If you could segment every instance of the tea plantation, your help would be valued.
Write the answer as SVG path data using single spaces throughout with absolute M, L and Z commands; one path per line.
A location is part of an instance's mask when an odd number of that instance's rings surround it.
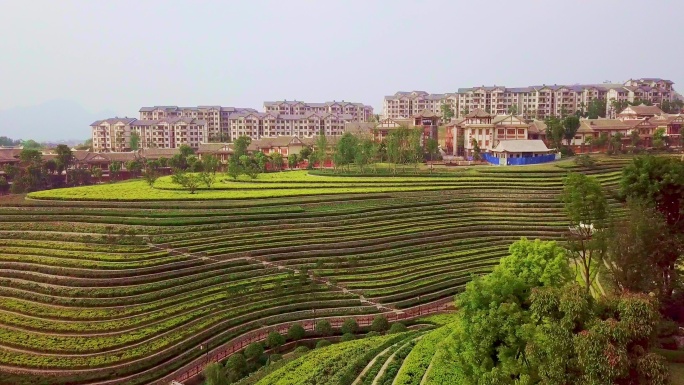
M 211 350 L 253 331 L 282 323 L 392 312 L 453 297 L 474 274 L 488 273 L 519 237 L 561 240 L 568 226 L 558 197 L 564 176 L 571 170 L 594 174 L 609 191 L 617 185 L 626 158 L 604 158 L 593 169 L 578 169 L 571 165 L 508 169 L 488 167 L 421 177 L 367 177 L 310 175 L 305 171 L 262 175 L 254 181 L 231 181 L 224 177 L 211 189 L 189 194 L 162 178 L 151 188 L 141 181 L 46 191 L 0 199 L 0 384 L 149 384 L 204 358 L 208 346 Z M 435 354 L 435 344 L 449 334 L 448 325 L 416 339 L 397 374 L 399 384 L 418 384 Z M 380 337 L 365 343 L 378 354 L 389 346 L 398 351 L 403 345 L 394 337 Z M 305 367 L 288 375 L 309 375 Z M 431 376 L 440 376 L 439 368 L 431 368 Z M 355 354 L 351 346 L 343 354 Z

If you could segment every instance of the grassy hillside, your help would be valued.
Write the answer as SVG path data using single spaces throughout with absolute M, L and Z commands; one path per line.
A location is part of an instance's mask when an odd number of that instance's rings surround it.
M 190 194 L 161 179 L 155 191 L 139 181 L 34 193 L 30 196 L 47 200 L 28 200 L 18 197 L 0 199 L 0 363 L 4 368 L 0 384 L 67 384 L 119 379 L 109 384 L 146 384 L 204 355 L 199 345 L 214 347 L 254 330 L 281 322 L 395 310 L 454 296 L 472 275 L 488 272 L 519 237 L 561 239 L 567 227 L 558 195 L 569 165 L 563 167 L 505 168 L 483 167 L 431 177 L 385 177 L 379 178 L 315 176 L 300 172 L 262 175 L 257 181 L 222 182 L 213 190 Z M 593 170 L 576 170 L 593 174 L 609 189 L 616 187 L 625 158 L 605 159 Z

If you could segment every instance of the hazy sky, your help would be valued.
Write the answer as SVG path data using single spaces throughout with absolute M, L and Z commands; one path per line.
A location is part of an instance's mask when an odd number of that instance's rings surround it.
M 454 92 L 457 88 L 478 85 L 525 86 L 535 84 L 569 84 L 581 82 L 625 81 L 631 77 L 660 77 L 674 80 L 676 88 L 684 89 L 684 22 L 684 0 L 640 0 L 535 1 L 519 0 L 462 1 L 414 0 L 246 0 L 242 1 L 64 0 L 0 0 L 0 110 L 58 99 L 74 100 L 92 112 L 108 110 L 134 117 L 142 105 L 218 105 L 261 108 L 264 100 L 355 101 L 373 105 L 380 113 L 383 97 L 399 90 L 424 90 L 430 92 Z

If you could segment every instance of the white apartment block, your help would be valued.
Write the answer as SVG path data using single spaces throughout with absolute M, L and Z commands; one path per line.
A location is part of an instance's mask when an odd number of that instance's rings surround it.
M 303 115 L 311 113 L 318 113 L 322 114 L 326 113 L 350 115 L 353 121 L 360 122 L 366 122 L 370 120 L 373 115 L 373 107 L 359 103 L 341 101 L 337 101 L 321 103 L 308 103 L 300 101 L 286 101 L 264 102 L 264 112 L 268 112 L 287 115 Z
M 238 112 L 252 111 L 256 113 L 256 109 L 213 106 L 183 107 L 173 106 L 156 106 L 152 107 L 142 107 L 139 111 L 141 120 L 155 120 L 167 118 L 192 118 L 206 121 L 208 140 L 219 139 L 221 134 L 229 132 L 229 126 L 228 119 L 231 114 Z
M 424 91 L 419 91 L 405 92 L 399 91 L 394 96 L 385 96 L 383 107 L 383 117 L 386 119 L 407 119 L 425 110 L 441 115 L 441 105 L 448 102 L 453 108 L 457 105 L 457 98 L 452 94 L 429 94 Z
M 200 144 L 208 141 L 207 121 L 194 118 L 184 117 L 169 117 L 165 118 L 139 120 L 131 118 L 114 118 L 97 121 L 91 124 L 93 145 L 93 150 L 103 152 L 111 151 L 116 152 L 127 151 L 131 149 L 131 138 L 133 132 L 139 136 L 138 148 L 178 148 L 184 144 L 197 149 Z
M 91 124 L 92 140 L 93 151 L 109 151 L 122 152 L 126 147 L 126 143 L 130 148 L 130 124 L 137 119 L 131 118 L 110 118 L 112 119 L 99 120 Z
M 274 112 L 241 112 L 230 115 L 229 121 L 231 138 L 237 138 L 241 136 L 247 136 L 254 140 L 267 137 L 291 136 L 301 138 L 311 138 L 323 134 L 327 136 L 334 136 L 343 135 L 345 131 L 345 124 L 354 121 L 354 117 L 349 114 L 343 114 L 322 112 L 308 112 L 301 115 L 285 114 Z
M 631 79 L 622 84 L 547 85 L 512 88 L 501 86 L 486 86 L 458 89 L 457 93 L 437 94 L 429 94 L 423 91 L 401 92 L 384 98 L 383 111 L 383 118 L 400 119 L 405 118 L 426 109 L 441 114 L 441 105 L 446 104 L 451 106 L 457 118 L 463 117 L 471 111 L 481 109 L 494 115 L 517 114 L 530 118 L 542 119 L 551 116 L 560 116 L 564 114 L 571 114 L 581 110 L 585 111 L 592 99 L 606 100 L 606 115 L 615 115 L 620 111 L 612 111 L 612 100 L 633 102 L 637 100 L 649 101 L 657 105 L 666 100 L 671 101 L 676 97 L 672 81 L 656 78 L 642 78 L 640 79 Z

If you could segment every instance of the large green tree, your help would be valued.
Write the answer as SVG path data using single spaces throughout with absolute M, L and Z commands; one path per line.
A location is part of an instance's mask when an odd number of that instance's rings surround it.
M 130 139 L 130 148 L 132 151 L 136 151 L 140 149 L 140 135 L 136 132 L 131 132 Z
M 588 103 L 587 110 L 587 116 L 589 119 L 606 118 L 606 99 L 593 99 Z
M 531 319 L 534 323 L 534 330 L 526 345 L 527 363 L 531 369 L 524 383 L 557 385 L 574 384 L 588 384 L 663 385 L 668 383 L 668 374 L 663 357 L 650 351 L 652 346 L 651 337 L 659 321 L 656 302 L 647 295 L 624 294 L 618 297 L 603 297 L 596 301 L 592 298 L 578 285 L 573 283 L 562 287 L 533 288 L 530 300 Z
M 251 142 L 251 138 L 247 136 L 240 136 L 234 141 L 233 146 L 233 158 L 238 158 L 243 155 L 247 155 L 247 150 Z
M 456 305 L 459 310 L 460 330 L 453 340 L 456 346 L 452 349 L 461 353 L 454 357 L 454 369 L 461 378 L 463 384 L 510 384 L 531 374 L 534 370 L 527 364 L 529 360 L 526 345 L 531 336 L 533 323 L 529 309 L 529 298 L 532 288 L 562 284 L 568 280 L 571 275 L 565 250 L 554 242 L 531 241 L 523 239 L 511 245 L 509 256 L 502 259 L 500 264 L 488 275 L 474 279 L 466 285 L 466 290 L 456 298 Z
M 337 142 L 334 153 L 334 158 L 335 166 L 341 168 L 347 166 L 347 169 L 354 161 L 358 145 L 358 138 L 350 133 L 345 133 Z
M 607 262 L 613 281 L 618 290 L 641 293 L 657 293 L 662 301 L 667 302 L 674 283 L 677 277 L 676 263 L 679 257 L 684 251 L 684 240 L 681 234 L 670 233 L 667 223 L 663 215 L 648 204 L 635 199 L 630 199 L 627 204 L 626 215 L 617 219 L 609 229 Z
M 215 362 L 211 363 L 205 367 L 202 373 L 205 379 L 207 385 L 227 385 L 230 383 L 226 375 L 226 371 L 224 367 L 219 363 Z
M 565 117 L 562 122 L 564 130 L 563 137 L 567 141 L 567 145 L 571 145 L 572 141 L 580 126 L 580 120 L 577 116 L 573 115 L 568 115 L 570 116 Z
M 561 197 L 569 223 L 571 231 L 568 241 L 569 247 L 573 254 L 575 264 L 580 268 L 584 281 L 587 293 L 591 291 L 591 285 L 595 278 L 598 266 L 602 264 L 606 249 L 605 236 L 605 231 L 609 217 L 609 210 L 607 200 L 600 184 L 597 179 L 578 173 L 571 173 L 566 177 Z
M 432 173 L 433 167 L 433 162 L 434 156 L 438 154 L 439 150 L 439 145 L 437 140 L 433 138 L 429 138 L 426 142 L 426 150 L 429 156 L 430 162 L 430 170 Z
M 445 103 L 440 106 L 440 108 L 442 115 L 442 123 L 445 124 L 451 121 L 455 114 L 453 109 L 450 104 L 446 103 Z
M 546 129 L 546 136 L 550 142 L 551 142 L 555 149 L 560 149 L 562 146 L 562 142 L 565 135 L 565 128 L 563 125 L 563 121 L 555 116 L 552 116 L 545 119 Z

